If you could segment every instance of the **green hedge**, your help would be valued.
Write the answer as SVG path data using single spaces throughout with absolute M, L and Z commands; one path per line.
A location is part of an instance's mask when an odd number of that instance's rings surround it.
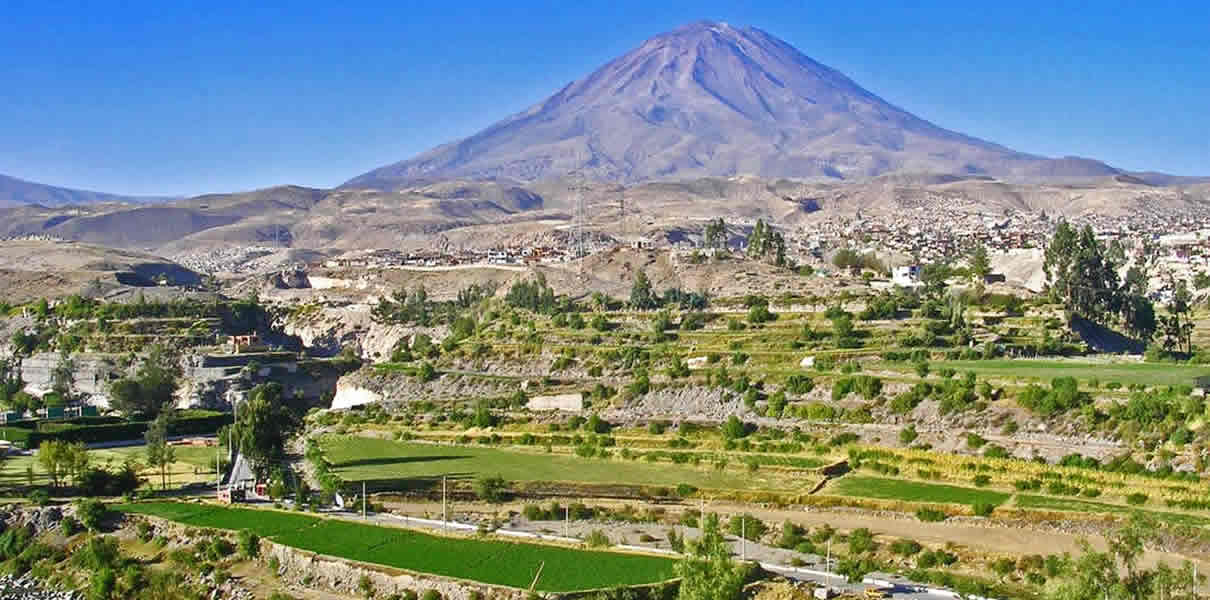
M 39 422 L 36 431 L 23 427 L 0 427 L 0 435 L 19 446 L 27 448 L 35 448 L 47 440 L 62 440 L 72 442 L 97 443 L 142 439 L 149 425 L 149 421 L 136 421 L 95 424 L 88 424 L 85 419 L 83 423 L 71 421 L 57 422 Z M 219 428 L 232 422 L 232 416 L 227 413 L 204 411 L 183 411 L 171 422 L 169 430 L 170 435 L 195 435 L 216 433 Z

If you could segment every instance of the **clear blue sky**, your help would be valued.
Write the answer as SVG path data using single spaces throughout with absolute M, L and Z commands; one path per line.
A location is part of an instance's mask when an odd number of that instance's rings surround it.
M 1119 167 L 1210 176 L 1210 8 L 1205 1 L 1167 2 L 799 2 L 672 1 L 432 2 L 417 0 L 378 2 L 74 2 L 5 0 L 0 19 L 0 173 L 53 184 L 119 193 L 182 194 L 243 190 L 285 183 L 325 187 L 469 134 L 528 106 L 652 36 L 687 22 L 709 18 L 762 28 L 894 103 L 943 126 L 1031 153 L 1092 156 Z

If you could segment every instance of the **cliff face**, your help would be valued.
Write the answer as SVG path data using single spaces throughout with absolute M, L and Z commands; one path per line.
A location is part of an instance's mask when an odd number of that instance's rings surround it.
M 109 354 L 91 354 L 77 353 L 70 356 L 73 392 L 84 396 L 87 402 L 102 407 L 108 407 L 109 401 L 107 388 L 110 381 L 122 377 L 125 371 L 120 366 L 121 356 Z M 62 359 L 59 353 L 38 353 L 21 360 L 21 375 L 26 391 L 36 396 L 40 396 L 51 391 L 52 385 L 52 373 Z
M 436 341 L 443 339 L 448 333 L 447 326 L 425 327 L 380 324 L 371 319 L 369 305 L 351 305 L 346 307 L 318 307 L 295 311 L 278 319 L 273 327 L 299 339 L 310 354 L 317 356 L 336 356 L 346 347 L 351 347 L 363 360 L 378 361 L 388 360 L 394 347 L 401 339 L 424 333 Z

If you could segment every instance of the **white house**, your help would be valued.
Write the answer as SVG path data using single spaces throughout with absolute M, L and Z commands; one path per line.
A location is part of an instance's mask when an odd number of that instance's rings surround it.
M 919 265 L 908 265 L 904 266 L 897 266 L 892 269 L 892 283 L 898 286 L 905 287 L 914 287 L 920 284 L 919 278 L 920 276 L 920 269 Z

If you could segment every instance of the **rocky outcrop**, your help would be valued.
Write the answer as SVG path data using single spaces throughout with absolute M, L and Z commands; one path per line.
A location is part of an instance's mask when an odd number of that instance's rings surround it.
M 359 386 L 356 383 L 343 379 L 337 382 L 336 392 L 332 402 L 331 409 L 343 409 L 361 405 L 378 403 L 382 401 L 383 397 L 381 394 Z
M 422 382 L 416 377 L 404 372 L 372 366 L 367 366 L 340 379 L 337 383 L 337 395 L 332 402 L 332 408 L 344 408 L 374 402 L 402 404 L 429 400 L 433 401 L 490 396 L 500 396 L 510 394 L 520 389 L 519 383 L 502 379 L 465 374 L 445 374 L 432 381 Z
M 334 307 L 307 307 L 292 312 L 279 318 L 274 327 L 282 330 L 286 335 L 297 337 L 313 356 L 335 356 L 347 347 L 353 349 L 363 360 L 384 361 L 389 359 L 392 351 L 400 339 L 409 338 L 419 333 L 425 333 L 435 340 L 442 340 L 448 333 L 448 326 L 422 327 L 398 325 L 387 325 L 375 322 L 370 315 L 371 303 Z
M 103 406 L 108 406 L 107 388 L 110 381 L 122 376 L 123 371 L 119 365 L 120 356 L 108 354 L 95 354 L 75 353 L 70 356 L 72 377 L 72 388 L 75 393 L 86 395 L 91 403 Z M 50 391 L 52 387 L 52 373 L 62 359 L 61 354 L 48 352 L 31 355 L 21 361 L 21 376 L 27 391 L 39 396 Z

